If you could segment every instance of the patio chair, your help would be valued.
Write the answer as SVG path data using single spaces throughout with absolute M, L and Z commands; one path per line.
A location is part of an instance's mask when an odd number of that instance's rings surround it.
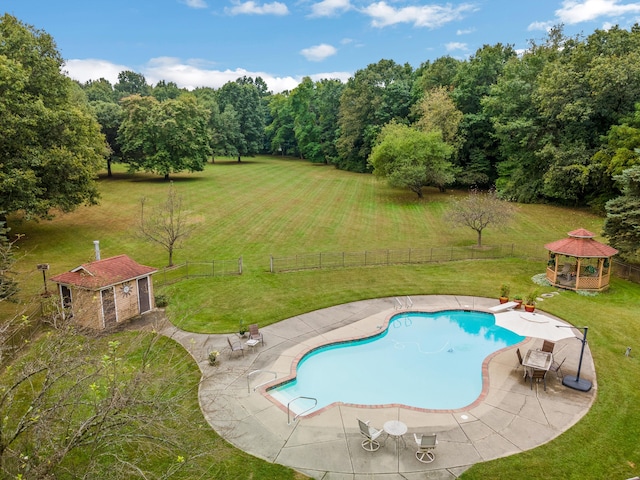
M 249 339 L 252 340 L 259 340 L 264 346 L 264 342 L 263 335 L 259 330 L 258 324 L 253 324 L 249 325 Z
M 562 378 L 563 377 L 562 373 L 561 368 L 566 359 L 566 357 L 559 363 L 558 363 L 554 361 L 551 366 L 549 370 L 550 371 L 555 372 L 558 379 Z
M 518 360 L 518 364 L 516 366 L 516 370 L 522 366 L 523 366 L 523 358 L 521 352 L 519 348 L 517 348 L 516 352 Z M 526 372 L 525 373 L 526 375 Z
M 430 463 L 434 461 L 435 455 L 433 451 L 437 445 L 437 438 L 436 434 L 426 435 L 419 435 L 414 433 L 414 438 L 419 449 L 416 452 L 416 456 L 417 460 L 423 463 Z
M 384 431 L 383 430 L 379 430 L 369 425 L 369 421 L 365 422 L 359 419 L 358 420 L 361 435 L 364 439 L 361 444 L 362 448 L 367 451 L 372 452 L 378 450 L 380 446 L 380 444 L 377 440 Z
M 545 370 L 537 369 L 533 369 L 529 374 L 530 379 L 531 383 L 531 389 L 532 391 L 534 379 L 538 384 L 540 380 L 541 379 L 543 379 L 544 391 L 546 391 L 546 377 L 547 371 Z
M 553 352 L 555 346 L 555 343 L 551 341 L 545 340 L 544 339 L 543 345 L 541 350 L 544 352 L 554 353 Z
M 232 341 L 229 337 L 227 337 L 227 341 L 232 353 L 239 351 L 241 352 L 244 357 L 244 348 L 241 341 L 237 340 Z

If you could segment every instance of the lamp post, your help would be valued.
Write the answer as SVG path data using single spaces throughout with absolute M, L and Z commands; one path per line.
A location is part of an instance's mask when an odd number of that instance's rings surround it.
M 557 328 L 575 328 L 584 330 L 582 341 L 582 344 L 577 373 L 575 376 L 571 375 L 565 375 L 563 379 L 562 384 L 570 388 L 581 391 L 586 392 L 592 388 L 592 384 L 589 380 L 581 379 L 580 376 L 585 346 L 587 341 L 588 326 L 581 327 L 565 326 L 557 325 Z

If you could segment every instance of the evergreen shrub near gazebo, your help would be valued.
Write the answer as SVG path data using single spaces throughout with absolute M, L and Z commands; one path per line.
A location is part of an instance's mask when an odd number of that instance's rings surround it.
M 617 254 L 618 250 L 594 240 L 595 234 L 585 229 L 578 229 L 568 233 L 568 238 L 556 241 L 545 245 L 549 253 L 546 274 L 547 280 L 554 286 L 565 289 L 595 291 L 602 291 L 609 287 L 611 268 L 611 257 Z

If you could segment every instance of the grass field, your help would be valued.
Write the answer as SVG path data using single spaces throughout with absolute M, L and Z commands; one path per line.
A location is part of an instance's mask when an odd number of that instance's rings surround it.
M 219 161 L 199 173 L 175 175 L 173 181 L 199 228 L 175 255 L 175 262 L 244 257 L 244 275 L 186 280 L 158 290 L 169 298 L 168 316 L 178 325 L 193 332 L 234 332 L 240 320 L 263 325 L 330 305 L 383 296 L 430 294 L 462 294 L 497 297 L 500 283 L 510 283 L 512 294 L 525 294 L 535 286 L 530 277 L 544 271 L 545 261 L 511 259 L 403 266 L 354 268 L 275 274 L 267 273 L 270 254 L 282 256 L 304 253 L 473 245 L 476 239 L 474 231 L 449 227 L 445 215 L 451 196 L 465 193 L 428 191 L 422 201 L 409 192 L 389 188 L 370 175 L 355 174 L 296 160 L 260 156 L 245 162 Z M 638 351 L 640 286 L 615 279 L 609 292 L 591 298 L 565 291 L 539 307 L 576 325 L 589 324 L 589 340 L 598 373 L 598 397 L 592 409 L 576 426 L 548 444 L 522 454 L 477 465 L 464 474 L 464 478 L 515 478 L 525 474 L 529 478 L 627 478 L 640 474 L 640 448 L 636 439 L 640 426 L 640 389 L 635 385 L 640 377 L 640 366 L 636 356 L 623 357 L 627 345 Z M 10 218 L 12 232 L 26 234 L 20 245 L 20 264 L 26 295 L 42 291 L 42 275 L 34 270 L 37 263 L 49 263 L 53 275 L 93 259 L 93 240 L 100 240 L 103 258 L 124 253 L 143 264 L 159 267 L 167 264 L 167 254 L 157 246 L 147 244 L 135 234 L 141 196 L 158 203 L 166 196 L 167 184 L 157 177 L 141 174 L 131 176 L 116 168 L 114 178 L 101 178 L 102 204 L 59 216 L 53 221 L 19 223 Z M 516 220 L 503 230 L 488 229 L 483 236 L 484 244 L 540 245 L 565 237 L 568 231 L 582 227 L 599 234 L 604 220 L 585 211 L 542 205 L 519 205 Z M 256 467 L 254 478 L 272 478 Z

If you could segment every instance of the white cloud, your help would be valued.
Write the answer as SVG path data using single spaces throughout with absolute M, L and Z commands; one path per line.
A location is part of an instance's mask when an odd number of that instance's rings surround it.
M 456 35 L 465 35 L 470 34 L 476 31 L 476 29 L 474 28 L 470 28 L 468 29 L 459 29 L 456 31 Z
M 371 16 L 373 27 L 384 27 L 400 23 L 407 23 L 412 24 L 416 27 L 420 27 L 435 28 L 440 27 L 450 22 L 463 18 L 464 14 L 478 9 L 474 5 L 465 3 L 455 6 L 447 3 L 445 6 L 434 5 L 412 6 L 397 9 L 391 6 L 384 1 L 371 4 L 360 11 L 366 15 Z
M 447 51 L 461 50 L 465 50 L 467 49 L 467 45 L 466 43 L 456 42 L 450 42 L 444 45 Z
M 640 3 L 636 3 L 620 4 L 620 0 L 585 0 L 581 1 L 575 0 L 563 0 L 562 7 L 555 12 L 560 22 L 568 24 L 575 24 L 595 20 L 601 17 L 613 17 L 640 13 Z
M 323 0 L 319 2 L 312 5 L 311 8 L 312 12 L 311 17 L 326 17 L 333 16 L 348 10 L 351 9 L 351 5 L 350 0 Z
M 81 60 L 75 59 L 66 61 L 63 70 L 67 71 L 70 77 L 82 83 L 92 80 L 96 80 L 104 78 L 113 84 L 118 81 L 118 74 L 123 71 L 132 70 L 129 66 L 115 64 L 104 60 L 94 59 L 85 59 Z
M 181 3 L 183 3 L 189 7 L 192 8 L 202 9 L 208 7 L 206 2 L 203 0 L 181 0 Z
M 301 50 L 300 53 L 308 60 L 317 62 L 322 61 L 327 58 L 337 53 L 337 49 L 331 45 L 325 44 L 322 44 L 314 46 Z
M 231 15 L 239 15 L 243 14 L 258 15 L 276 15 L 283 16 L 288 14 L 289 12 L 286 4 L 280 2 L 266 3 L 261 5 L 251 0 L 243 3 L 236 3 L 232 8 L 225 8 L 226 12 Z
M 169 57 L 159 57 L 150 60 L 147 64 L 141 67 L 134 67 L 114 64 L 104 60 L 90 59 L 83 60 L 75 59 L 67 61 L 64 68 L 70 77 L 83 83 L 89 80 L 104 78 L 115 84 L 119 73 L 125 70 L 131 70 L 143 74 L 149 84 L 153 85 L 162 80 L 175 82 L 180 88 L 193 89 L 199 87 L 210 87 L 218 89 L 228 82 L 243 76 L 254 77 L 260 76 L 266 83 L 270 91 L 276 93 L 295 88 L 304 76 L 308 76 L 316 81 L 326 78 L 337 78 L 344 82 L 353 74 L 346 72 L 337 72 L 302 75 L 298 77 L 287 76 L 281 77 L 264 72 L 252 72 L 241 68 L 221 70 L 209 68 L 212 63 L 200 60 L 190 60 L 185 62 L 177 58 Z
M 528 26 L 527 30 L 530 31 L 536 31 L 540 30 L 545 31 L 549 31 L 556 23 L 553 21 L 548 21 L 544 22 L 540 21 L 535 21 L 537 22 L 533 22 Z

